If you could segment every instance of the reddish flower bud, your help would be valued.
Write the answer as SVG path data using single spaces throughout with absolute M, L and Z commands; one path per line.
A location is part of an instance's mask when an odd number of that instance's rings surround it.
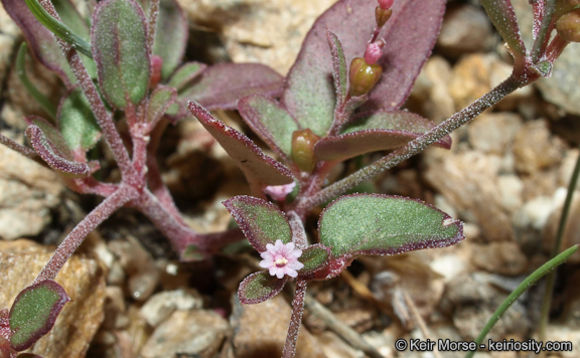
M 387 10 L 391 8 L 394 2 L 394 0 L 378 0 L 378 5 L 379 3 L 380 8 Z
M 291 157 L 294 162 L 302 171 L 311 172 L 315 167 L 316 161 L 314 155 L 314 146 L 320 138 L 309 129 L 305 129 L 303 130 L 298 130 L 293 132 L 292 139 L 292 150 Z
M 578 9 L 562 15 L 557 21 L 556 24 L 556 28 L 559 36 L 563 39 L 570 42 L 580 42 L 580 9 Z
M 364 58 L 367 64 L 372 65 L 376 63 L 381 56 L 382 54 L 382 49 L 384 46 L 384 42 L 381 40 L 374 42 L 367 45 L 367 47 L 365 51 Z
M 376 7 L 375 10 L 375 17 L 376 23 L 378 28 L 381 28 L 386 22 L 390 17 L 392 14 L 392 9 L 384 9 L 380 7 Z
M 151 75 L 149 84 L 150 88 L 155 88 L 157 85 L 161 80 L 161 72 L 163 61 L 161 57 L 157 55 L 152 55 L 151 58 Z
M 350 94 L 353 96 L 359 96 L 367 93 L 371 91 L 379 80 L 382 74 L 382 68 L 377 64 L 368 65 L 364 59 L 359 57 L 360 58 L 354 58 L 351 63 L 349 75 L 350 83 Z

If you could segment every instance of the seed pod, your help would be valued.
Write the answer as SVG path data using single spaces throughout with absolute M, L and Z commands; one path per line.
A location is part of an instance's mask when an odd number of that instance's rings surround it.
M 369 65 L 363 58 L 357 57 L 352 60 L 349 73 L 350 85 L 350 94 L 353 96 L 359 96 L 370 92 L 378 82 L 382 74 L 382 70 L 381 66 L 377 64 Z
M 578 9 L 562 15 L 557 21 L 556 24 L 556 28 L 559 36 L 563 39 L 570 42 L 580 42 L 580 9 Z
M 303 171 L 308 172 L 312 172 L 316 164 L 316 161 L 314 155 L 314 147 L 316 143 L 320 138 L 309 129 L 295 130 L 292 136 L 292 148 L 291 157 L 295 164 Z
M 380 28 L 385 24 L 392 14 L 392 9 L 382 9 L 381 7 L 377 6 L 375 9 L 375 16 L 377 27 Z

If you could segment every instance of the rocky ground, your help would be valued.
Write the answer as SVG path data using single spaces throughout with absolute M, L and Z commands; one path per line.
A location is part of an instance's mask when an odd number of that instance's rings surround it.
M 376 180 L 381 192 L 422 198 L 465 222 L 466 240 L 456 246 L 392 257 L 357 259 L 348 273 L 330 282 L 312 284 L 298 351 L 299 357 L 362 358 L 365 343 L 385 357 L 463 357 L 458 353 L 399 353 L 393 348 L 396 338 L 473 340 L 496 307 L 524 277 L 548 259 L 571 172 L 579 153 L 580 133 L 580 44 L 567 47 L 551 78 L 513 93 L 497 106 L 454 134 L 452 150 L 432 148 Z M 255 253 L 217 256 L 212 263 L 180 264 L 151 224 L 130 210 L 122 210 L 91 236 L 57 278 L 71 297 L 53 331 L 36 344 L 33 351 L 47 357 L 208 357 L 279 357 L 290 313 L 288 292 L 262 304 L 243 306 L 233 297 L 240 280 L 258 264 Z M 0 306 L 8 307 L 19 290 L 29 283 L 47 260 L 55 243 L 94 205 L 97 199 L 77 196 L 66 189 L 50 171 L 0 145 Z M 191 22 L 190 59 L 209 61 L 263 62 L 286 74 L 311 23 L 333 0 L 179 0 Z M 510 72 L 509 56 L 480 7 L 469 1 L 449 1 L 448 10 L 435 53 L 425 66 L 407 103 L 408 108 L 436 121 L 443 120 L 506 78 Z M 225 229 L 230 219 L 220 202 L 228 196 L 248 192 L 241 175 L 217 145 L 208 144 L 207 136 L 195 121 L 184 121 L 169 131 L 162 153 L 165 178 L 193 228 L 203 233 Z M 22 140 L 23 114 L 39 111 L 21 87 L 12 66 L 21 34 L 0 7 L 0 128 L 4 134 Z M 573 341 L 574 352 L 553 353 L 553 357 L 580 357 L 580 253 L 559 269 L 547 339 Z M 543 284 L 533 287 L 511 307 L 491 332 L 490 338 L 524 340 L 536 337 Z M 564 247 L 580 242 L 580 196 L 576 195 L 564 240 Z M 527 0 L 512 1 L 521 12 L 523 29 L 532 27 L 526 13 Z M 52 89 L 56 80 L 37 70 L 41 89 Z M 479 357 L 525 357 L 514 352 L 477 353 Z

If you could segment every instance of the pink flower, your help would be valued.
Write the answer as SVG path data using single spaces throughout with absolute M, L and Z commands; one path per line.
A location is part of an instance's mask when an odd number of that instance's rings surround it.
M 383 51 L 384 44 L 385 43 L 381 40 L 374 42 L 367 45 L 364 56 L 365 62 L 370 65 L 375 64 L 381 56 Z
M 291 182 L 293 183 L 282 185 L 277 185 L 267 186 L 264 190 L 264 192 L 270 196 L 273 199 L 277 201 L 281 201 L 285 200 L 287 195 L 293 191 L 296 185 L 296 182 Z
M 302 250 L 295 248 L 295 244 L 292 242 L 285 244 L 280 240 L 277 240 L 274 245 L 268 243 L 266 246 L 266 250 L 260 254 L 263 259 L 259 264 L 260 267 L 268 269 L 271 276 L 276 276 L 279 280 L 285 275 L 295 278 L 298 274 L 297 270 L 301 269 L 304 265 L 297 260 L 302 254 Z
M 394 0 L 378 0 L 379 5 L 382 9 L 386 10 L 391 8 L 394 2 Z

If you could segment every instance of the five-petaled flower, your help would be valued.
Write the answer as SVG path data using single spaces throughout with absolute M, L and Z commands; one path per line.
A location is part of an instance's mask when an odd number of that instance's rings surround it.
M 292 242 L 285 244 L 280 240 L 277 240 L 273 246 L 270 242 L 266 246 L 266 251 L 259 253 L 263 259 L 259 264 L 260 267 L 268 269 L 271 276 L 275 276 L 279 279 L 282 279 L 285 274 L 293 278 L 297 277 L 298 273 L 297 270 L 300 270 L 304 266 L 298 259 L 302 254 L 302 250 L 296 248 L 294 243 Z

